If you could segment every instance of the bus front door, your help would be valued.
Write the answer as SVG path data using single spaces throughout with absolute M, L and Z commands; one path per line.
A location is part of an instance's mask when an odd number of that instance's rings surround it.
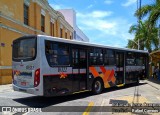
M 122 52 L 116 52 L 116 84 L 119 85 L 124 83 L 124 53 Z
M 72 60 L 73 67 L 72 71 L 73 83 L 73 92 L 75 92 L 85 90 L 87 89 L 87 65 L 86 60 L 87 62 L 87 50 L 78 48 L 73 48 L 72 51 L 72 58 L 73 62 Z

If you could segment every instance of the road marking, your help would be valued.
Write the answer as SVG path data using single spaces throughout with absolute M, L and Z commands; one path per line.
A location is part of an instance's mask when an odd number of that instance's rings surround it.
M 89 114 L 91 110 L 94 105 L 94 102 L 90 102 L 88 105 L 88 106 L 85 111 L 82 115 L 89 115 Z
M 115 99 L 120 100 L 124 100 L 129 102 L 127 103 L 131 103 L 129 104 L 134 103 L 146 103 L 144 102 L 149 103 L 149 100 L 142 96 L 123 96 Z

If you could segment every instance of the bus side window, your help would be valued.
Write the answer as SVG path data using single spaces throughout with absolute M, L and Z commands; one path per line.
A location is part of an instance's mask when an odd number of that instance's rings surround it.
M 127 65 L 131 65 L 131 66 L 136 64 L 135 61 L 135 53 L 131 52 L 127 52 L 126 60 L 127 64 Z
M 114 51 L 112 50 L 108 49 L 104 51 L 104 64 L 107 65 L 115 65 L 115 59 Z M 118 58 L 119 57 L 116 58 L 117 60 Z M 117 63 L 116 65 L 118 65 Z M 117 61 L 116 60 L 116 62 L 117 62 Z
M 45 52 L 48 63 L 51 67 L 58 64 L 57 59 L 57 53 L 56 52 L 58 51 L 54 50 L 55 48 L 53 47 L 55 47 L 53 42 L 46 41 L 45 44 Z
M 86 63 L 86 56 L 85 51 L 81 50 L 78 52 L 80 53 L 79 66 L 84 67 L 85 67 Z
M 73 62 L 72 60 L 73 66 L 78 67 L 79 66 L 78 53 L 78 49 L 72 49 L 72 54 Z
M 58 64 L 61 65 L 69 65 L 69 46 L 65 44 L 58 44 Z

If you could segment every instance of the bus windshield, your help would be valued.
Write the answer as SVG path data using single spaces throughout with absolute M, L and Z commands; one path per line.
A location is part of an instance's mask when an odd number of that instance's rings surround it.
M 36 38 L 21 38 L 23 39 L 18 39 L 13 42 L 13 51 L 12 53 L 14 62 L 15 61 L 19 61 L 23 59 L 23 61 L 30 61 L 35 59 L 36 55 Z

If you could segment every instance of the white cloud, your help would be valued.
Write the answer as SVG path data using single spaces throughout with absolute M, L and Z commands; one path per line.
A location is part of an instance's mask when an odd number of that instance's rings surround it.
M 114 12 L 108 11 L 94 11 L 90 14 L 94 17 L 97 18 L 103 18 L 107 16 L 109 16 Z
M 110 11 L 99 11 L 97 10 L 89 13 L 87 13 L 85 14 L 77 12 L 77 16 L 81 18 L 87 18 L 85 17 L 92 18 L 103 18 L 111 15 L 112 14 L 114 13 Z
M 126 19 L 118 18 L 113 17 L 112 14 L 115 13 L 111 11 L 95 10 L 94 11 L 86 13 L 82 13 L 77 11 L 76 16 L 77 14 L 77 24 L 82 31 L 89 37 L 90 41 L 90 42 L 95 43 L 112 46 L 117 47 L 125 47 L 127 44 L 127 39 L 132 39 L 133 37 L 133 35 L 130 35 L 128 32 L 129 26 L 130 26 Z M 57 10 L 58 9 L 62 9 L 67 8 L 63 5 L 60 5 L 50 4 L 53 8 Z M 92 4 L 87 7 L 89 8 L 93 7 Z
M 67 7 L 61 4 L 57 5 L 58 4 L 49 4 L 52 8 L 56 10 L 70 8 L 68 7 Z
M 104 3 L 108 5 L 112 4 L 113 2 L 113 0 L 105 0 Z
M 127 7 L 129 6 L 136 3 L 138 1 L 136 0 L 127 0 L 126 2 L 121 5 Z
M 116 46 L 121 47 L 125 47 L 127 43 L 127 39 L 132 39 L 133 37 L 133 35 L 130 35 L 128 32 L 128 28 L 129 30 L 130 25 L 127 21 L 126 19 L 120 18 L 115 18 L 111 17 L 111 13 L 110 15 L 106 15 L 107 13 L 106 14 L 99 11 L 98 11 L 100 15 L 94 16 L 93 15 L 94 13 L 95 15 L 97 11 L 92 11 L 94 12 L 84 13 L 77 12 L 77 18 L 78 26 L 86 33 L 91 33 L 93 34 L 89 34 L 90 41 L 96 43 L 100 43 L 100 44 Z M 105 12 L 109 12 L 111 11 L 107 11 Z
M 89 9 L 93 7 L 93 4 L 91 4 L 86 8 Z

